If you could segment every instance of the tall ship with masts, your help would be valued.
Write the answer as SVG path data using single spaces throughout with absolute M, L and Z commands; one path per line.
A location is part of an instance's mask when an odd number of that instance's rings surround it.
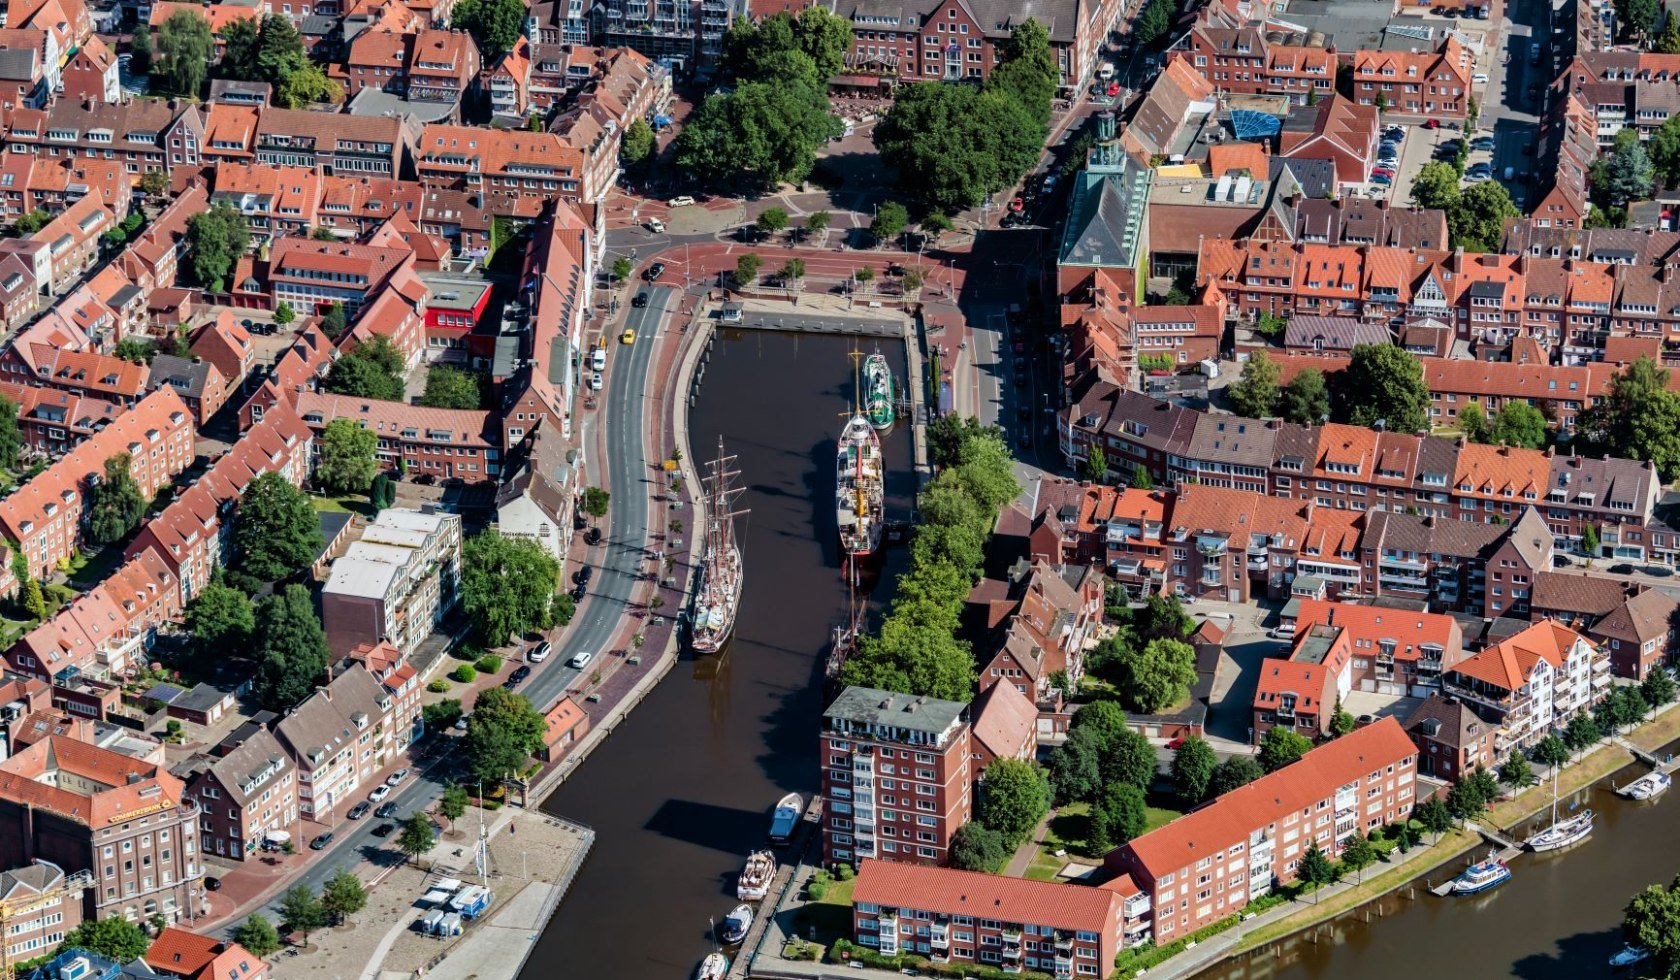
M 884 477 L 881 445 L 876 432 L 865 414 L 852 414 L 840 435 L 836 461 L 836 514 L 843 559 L 863 559 L 875 554 L 881 545 L 884 523 Z
M 862 366 L 862 400 L 871 425 L 878 430 L 889 430 L 896 420 L 894 380 L 886 356 L 876 351 L 868 355 Z
M 734 519 L 749 512 L 731 508 L 745 489 L 735 487 L 733 481 L 740 473 L 731 468 L 736 457 L 725 455 L 721 436 L 717 458 L 707 464 L 707 474 L 702 478 L 705 490 L 705 526 L 700 569 L 700 581 L 693 600 L 691 642 L 696 653 L 716 653 L 732 633 L 740 601 L 744 575 L 742 552 L 735 533 Z

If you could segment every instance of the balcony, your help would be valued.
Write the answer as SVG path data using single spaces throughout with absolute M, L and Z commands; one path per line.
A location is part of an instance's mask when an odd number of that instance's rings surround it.
M 948 925 L 933 925 L 931 929 L 929 942 L 931 947 L 938 949 L 948 948 L 949 944 L 949 929 Z

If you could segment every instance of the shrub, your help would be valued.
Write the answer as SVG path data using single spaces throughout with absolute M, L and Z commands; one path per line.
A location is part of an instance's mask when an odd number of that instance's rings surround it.
M 464 684 L 472 683 L 476 677 L 476 672 L 472 666 L 468 664 L 462 664 L 454 670 L 450 676 L 457 681 Z
M 443 678 L 436 678 L 428 683 L 427 690 L 433 693 L 442 693 L 447 692 L 450 688 L 449 682 Z
M 848 863 L 842 863 L 836 867 L 836 875 L 840 881 L 849 881 L 855 878 L 856 873 L 852 865 Z
M 477 660 L 475 665 L 478 672 L 494 675 L 500 671 L 504 663 L 500 656 L 492 654 L 487 654 Z

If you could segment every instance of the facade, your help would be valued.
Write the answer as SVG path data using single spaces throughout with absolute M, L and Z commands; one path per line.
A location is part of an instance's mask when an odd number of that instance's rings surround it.
M 121 917 L 140 925 L 155 914 L 173 923 L 201 900 L 196 804 L 185 797 L 181 782 L 158 766 L 66 737 L 54 736 L 33 744 L 0 764 L 0 820 L 19 832 L 0 835 L 0 862 L 11 868 L 39 859 L 49 860 L 69 873 L 88 872 L 94 880 L 85 897 L 83 913 L 89 918 Z
M 93 886 L 93 876 L 85 870 L 69 873 L 51 861 L 36 859 L 26 865 L 0 872 L 0 971 L 10 974 L 18 963 L 37 958 L 57 944 L 83 921 L 85 896 Z
M 272 733 L 259 729 L 221 756 L 196 755 L 175 770 L 185 780 L 187 796 L 198 804 L 201 853 L 244 862 L 267 841 L 276 846 L 288 840 L 300 845 L 299 805 L 296 766 Z
M 437 480 L 457 479 L 472 483 L 497 479 L 501 469 L 501 451 L 490 411 L 440 409 L 310 391 L 297 391 L 294 396 L 297 412 L 319 440 L 321 431 L 336 418 L 353 418 L 380 435 L 376 455 L 383 467 L 414 476 L 428 475 Z
M 407 748 L 419 719 L 418 699 L 401 699 L 364 667 L 353 665 L 292 710 L 273 727 L 274 734 L 297 767 L 299 814 L 305 820 L 331 824 L 339 807 L 351 804 L 361 796 L 357 791 L 378 781 L 378 772 Z
M 966 704 L 855 687 L 845 689 L 825 711 L 819 749 L 823 766 L 823 851 L 825 863 L 857 863 L 867 859 L 929 865 L 943 865 L 952 834 L 972 816 L 971 742 Z
M 341 242 L 326 242 L 296 237 L 278 239 L 270 253 L 268 281 L 276 302 L 287 302 L 293 309 L 311 314 L 323 314 L 335 303 L 343 304 L 347 321 L 353 322 L 378 291 L 402 269 L 412 269 L 413 251 L 406 248 L 381 247 Z
M 970 963 L 1013 971 L 1027 970 L 1060 978 L 1107 976 L 1121 947 L 1119 929 L 1124 898 L 1113 889 L 865 859 L 859 871 L 853 895 L 853 929 L 856 942 L 883 955 L 917 954 L 939 964 Z
M 342 656 L 360 644 L 390 640 L 405 656 L 413 652 L 458 601 L 461 546 L 460 516 L 392 508 L 384 510 L 335 563 L 321 596 L 322 619 L 333 654 Z
M 1421 774 L 1452 783 L 1478 768 L 1493 770 L 1498 761 L 1494 749 L 1495 736 L 1499 729 L 1481 718 L 1471 706 L 1459 698 L 1434 694 L 1417 707 L 1402 724 L 1418 750 L 1418 769 Z
M 1667 664 L 1675 633 L 1673 622 L 1680 602 L 1663 592 L 1651 590 L 1628 597 L 1586 630 L 1588 637 L 1608 650 L 1612 669 L 1617 676 L 1642 681 L 1651 671 Z
M 1210 804 L 1119 847 L 1105 858 L 1105 868 L 1118 877 L 1109 885 L 1137 898 L 1125 903 L 1124 943 L 1128 948 L 1151 940 L 1160 947 L 1234 914 L 1279 883 L 1291 881 L 1309 844 L 1315 844 L 1334 861 L 1347 838 L 1409 817 L 1415 802 L 1417 750 L 1396 720 L 1386 718 L 1316 748 L 1292 764 L 1222 796 Z
M 1530 746 L 1555 727 L 1563 727 L 1574 715 L 1588 710 L 1605 695 L 1611 684 L 1611 664 L 1608 652 L 1574 630 L 1552 622 L 1540 622 L 1518 634 L 1447 665 L 1443 677 L 1443 693 L 1455 696 L 1501 727 L 1494 740 L 1495 755 L 1502 757 L 1510 748 Z

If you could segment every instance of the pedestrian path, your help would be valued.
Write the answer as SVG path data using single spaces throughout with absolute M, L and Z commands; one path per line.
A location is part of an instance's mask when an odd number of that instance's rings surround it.
M 1007 876 L 1024 878 L 1040 843 L 1048 829 L 1048 824 L 1055 811 L 1051 810 L 1041 819 L 1027 838 L 1017 849 L 1006 864 L 1002 873 Z

